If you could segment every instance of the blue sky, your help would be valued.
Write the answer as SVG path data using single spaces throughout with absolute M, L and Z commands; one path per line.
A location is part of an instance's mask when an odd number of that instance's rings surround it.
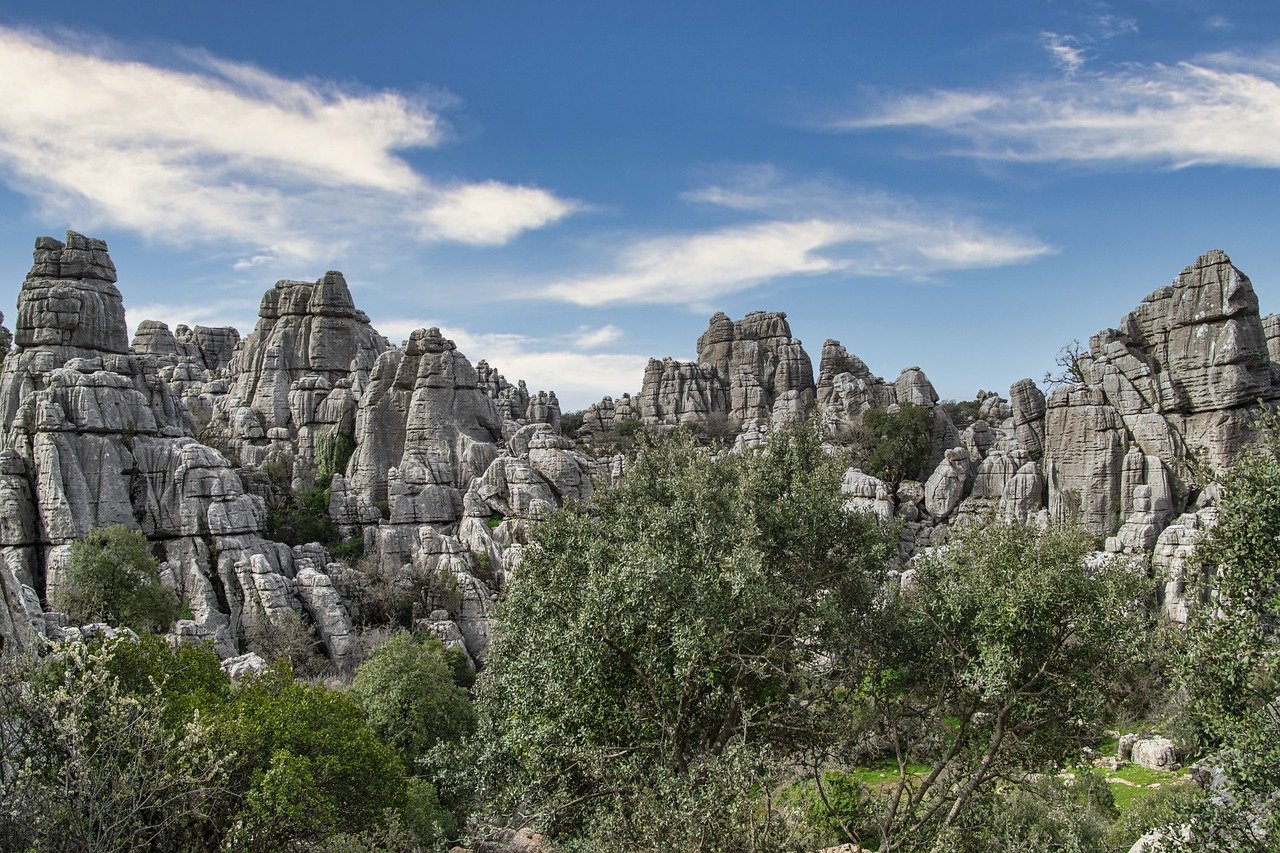
M 1200 2 L 1196 0 L 838 3 L 380 3 L 113 3 L 60 2 L 55 22 L 46 3 L 0 3 L 0 301 L 10 318 L 34 237 L 73 228 L 109 240 L 132 325 L 143 319 L 252 327 L 260 294 L 280 278 L 311 279 L 340 268 L 377 326 L 397 342 L 419 325 L 441 325 L 473 361 L 485 357 L 510 378 L 558 392 L 567 410 L 638 387 L 648 356 L 689 358 L 712 311 L 784 310 L 815 361 L 825 338 L 837 338 L 887 379 L 909 364 L 923 366 L 944 398 L 962 398 L 1049 370 L 1060 346 L 1108 326 L 1206 249 L 1223 248 L 1254 280 L 1265 312 L 1280 310 L 1280 244 L 1276 230 L 1280 163 L 1280 11 L 1273 2 Z

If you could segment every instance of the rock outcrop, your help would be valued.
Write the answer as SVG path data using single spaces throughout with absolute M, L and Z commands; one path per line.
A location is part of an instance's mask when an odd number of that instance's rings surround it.
M 694 426 L 736 453 L 758 445 L 778 426 L 817 414 L 834 442 L 867 440 L 860 428 L 866 413 L 919 405 L 928 411 L 928 479 L 893 484 L 851 468 L 842 487 L 848 509 L 902 522 L 902 557 L 945 543 L 951 526 L 995 520 L 1031 524 L 1070 521 L 1088 528 L 1114 554 L 1152 554 L 1166 619 L 1186 622 L 1193 545 L 1214 522 L 1213 491 L 1197 485 L 1196 471 L 1229 468 L 1249 441 L 1249 414 L 1257 400 L 1280 401 L 1280 316 L 1261 317 L 1250 281 L 1220 252 L 1208 252 L 1110 329 L 1098 333 L 1073 367 L 1078 381 L 1045 394 L 1029 379 L 955 409 L 964 416 L 959 430 L 923 370 L 912 366 L 886 382 L 836 340 L 825 341 L 817 374 L 782 313 L 753 312 L 737 322 L 717 313 L 697 343 L 697 361 L 650 360 L 639 393 L 605 398 L 585 411 L 575 436 L 560 436 L 561 405 L 553 392 L 531 392 L 484 361 L 473 364 L 436 329 L 416 329 L 401 346 L 391 346 L 356 307 L 341 273 L 329 272 L 314 282 L 282 281 L 264 295 L 255 330 L 243 341 L 234 329 L 141 322 L 130 345 L 116 272 L 104 242 L 69 232 L 65 242 L 41 237 L 19 297 L 16 331 L 0 377 L 0 628 L 5 649 L 26 648 L 45 636 L 85 635 L 51 608 L 71 543 L 95 527 L 116 524 L 143 531 L 160 563 L 160 577 L 190 612 L 170 632 L 175 643 L 213 641 L 237 673 L 262 662 L 244 654 L 262 632 L 302 622 L 338 667 L 351 663 L 362 627 L 388 606 L 483 664 L 493 607 L 518 566 L 532 527 L 566 502 L 590 497 L 594 482 L 625 477 L 625 449 L 634 430 Z M 304 493 L 327 505 L 346 560 L 319 542 L 292 546 L 272 540 L 267 507 Z M 394 599 L 376 606 L 367 596 L 375 585 Z

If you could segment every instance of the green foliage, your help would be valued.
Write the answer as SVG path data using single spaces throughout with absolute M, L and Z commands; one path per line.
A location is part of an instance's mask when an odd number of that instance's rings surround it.
M 1239 721 L 1275 698 L 1280 680 L 1280 566 L 1280 417 L 1271 413 L 1258 418 L 1262 443 L 1233 467 L 1224 479 L 1217 524 L 1197 547 L 1191 566 L 1206 565 L 1216 570 L 1211 580 L 1202 580 L 1197 591 L 1213 604 L 1197 608 L 1192 615 L 1182 676 L 1190 697 L 1187 711 L 1204 746 L 1216 747 L 1233 741 Z
M 861 461 L 864 472 L 895 485 L 905 479 L 923 480 L 927 478 L 931 449 L 932 415 L 929 408 L 912 404 L 903 404 L 895 414 L 875 409 L 863 413 L 862 427 L 869 445 Z
M 479 686 L 481 790 L 511 808 L 520 802 L 562 843 L 626 850 L 626 833 L 679 832 L 690 850 L 716 849 L 729 838 L 745 838 L 761 785 L 768 786 L 774 753 L 820 738 L 834 721 L 808 700 L 828 689 L 826 648 L 853 648 L 875 628 L 868 618 L 883 567 L 895 548 L 871 518 L 842 511 L 840 465 L 824 453 L 815 429 L 798 425 L 776 434 L 762 451 L 712 459 L 686 434 L 643 448 L 621 485 L 597 491 L 589 502 L 569 505 L 539 527 L 500 611 L 502 622 Z M 715 826 L 729 834 L 691 839 Z
M 455 672 L 442 644 L 434 638 L 401 633 L 391 637 L 376 649 L 370 659 L 357 668 L 351 691 L 364 708 L 370 727 L 386 742 L 397 748 L 406 766 L 411 768 L 438 743 L 458 740 L 474 730 L 476 717 L 466 692 L 455 684 Z
M 731 446 L 741 430 L 741 420 L 722 412 L 713 412 L 700 419 L 690 423 L 688 427 L 700 444 L 718 448 Z
M 856 771 L 829 770 L 783 790 L 783 800 L 797 809 L 804 824 L 820 833 L 817 842 L 829 847 L 872 834 L 870 828 L 877 816 L 880 804 L 874 801 L 866 774 Z
M 332 475 L 345 473 L 348 463 L 356 448 L 356 443 L 352 437 L 340 432 L 329 436 L 322 436 L 316 441 L 315 460 L 317 480 L 323 479 L 327 482 Z
M 114 640 L 98 644 L 66 643 L 44 661 L 14 656 L 0 658 L 0 755 L 5 756 L 0 778 L 0 850 L 206 850 L 216 848 L 215 815 L 228 803 L 227 786 L 232 759 L 219 744 L 200 706 L 219 702 L 223 691 L 210 681 L 211 666 L 221 674 L 216 655 L 206 649 L 167 650 L 162 640 Z
M 109 644 L 110 653 L 105 659 L 104 666 L 118 680 L 122 690 L 137 697 L 151 699 L 160 705 L 163 720 L 175 731 L 197 714 L 206 716 L 225 705 L 231 694 L 230 682 L 221 667 L 219 658 L 210 645 L 173 644 L 160 637 L 143 635 L 135 642 L 114 642 Z M 57 658 L 50 660 L 48 666 L 59 671 L 63 669 Z
M 269 618 L 260 610 L 245 633 L 245 643 L 249 651 L 255 652 L 269 662 L 280 661 L 287 663 L 294 672 L 300 675 L 315 675 L 322 669 L 325 660 L 320 651 L 317 640 L 309 622 L 299 612 L 292 610 L 276 614 Z
M 266 538 L 293 546 L 316 542 L 328 545 L 335 545 L 341 541 L 340 535 L 328 513 L 329 492 L 327 488 L 317 487 L 300 495 L 288 493 L 285 499 L 268 508 L 267 525 L 264 534 Z
M 171 646 L 158 637 L 61 644 L 45 660 L 15 656 L 0 658 L 0 752 L 6 759 L 0 778 L 0 850 L 149 850 L 153 851 L 298 850 L 321 844 L 364 844 L 350 849 L 413 851 L 455 835 L 457 825 L 426 780 L 408 780 L 396 749 L 376 737 L 356 700 L 345 693 L 296 683 L 287 669 L 279 667 L 234 689 L 210 646 Z M 440 665 L 447 683 L 452 673 Z
M 560 419 L 560 434 L 568 438 L 574 438 L 584 422 L 585 411 L 580 410 L 575 412 L 562 413 Z
M 1280 810 L 1275 809 L 1276 791 L 1280 789 L 1280 704 L 1276 698 L 1280 681 L 1280 487 L 1280 414 L 1262 411 L 1255 421 L 1257 444 L 1223 477 L 1217 524 L 1198 545 L 1188 567 L 1203 568 L 1203 574 L 1189 578 L 1190 590 L 1200 601 L 1191 614 L 1177 679 L 1186 697 L 1181 725 L 1193 747 L 1208 755 L 1201 761 L 1223 773 L 1212 795 L 1196 803 L 1190 818 L 1194 850 L 1272 850 L 1280 846 Z M 1168 848 L 1190 849 L 1175 839 Z
M 1107 844 L 1110 849 L 1127 850 L 1143 835 L 1152 830 L 1173 827 L 1180 827 L 1189 822 L 1199 809 L 1204 799 L 1204 794 L 1200 787 L 1189 780 L 1164 784 L 1155 790 L 1144 790 L 1145 795 L 1133 798 L 1127 808 L 1122 807 L 1119 815 L 1108 830 Z M 1115 786 L 1115 793 L 1120 792 L 1124 786 Z
M 631 439 L 641 432 L 643 427 L 641 422 L 637 419 L 626 419 L 617 423 L 615 427 L 615 432 L 621 437 L 625 439 Z
M 957 429 L 963 430 L 979 419 L 982 404 L 978 399 L 959 401 L 949 400 L 938 403 L 947 414 Z
M 980 807 L 1002 778 L 1059 767 L 1086 741 L 1126 689 L 1128 670 L 1146 625 L 1139 606 L 1147 583 L 1140 573 L 1118 562 L 1087 570 L 1083 560 L 1093 547 L 1088 536 L 1075 530 L 999 525 L 962 531 L 946 550 L 918 562 L 916 578 L 896 603 L 890 640 L 878 659 L 879 671 L 854 686 L 875 709 L 866 728 L 881 735 L 897 762 L 915 757 L 932 767 L 922 779 L 904 774 L 888 796 L 899 803 L 880 822 L 882 841 L 913 845 L 962 825 L 966 809 Z
M 1022 853 L 1026 851 L 1074 851 L 1081 853 L 1107 851 L 1107 834 L 1117 813 L 1110 787 L 1101 777 L 1088 771 L 1077 771 L 1073 778 L 1065 780 L 1052 776 L 1023 781 L 992 792 L 971 810 L 954 828 L 947 831 L 948 849 L 961 853 Z
M 298 495 L 284 487 L 280 498 L 268 505 L 265 538 L 293 546 L 317 542 L 329 548 L 336 558 L 352 564 L 364 553 L 363 539 L 359 537 L 344 541 L 338 528 L 329 514 L 331 472 L 317 478 L 315 487 Z
M 72 544 L 63 583 L 53 591 L 51 603 L 79 623 L 103 622 L 142 630 L 165 631 L 178 615 L 178 607 L 173 595 L 159 580 L 156 561 L 149 552 L 146 537 L 140 532 L 117 525 L 91 530 L 84 538 Z
M 367 723 L 357 700 L 343 693 L 296 683 L 288 670 L 278 667 L 264 675 L 245 682 L 214 720 L 219 739 L 236 756 L 231 775 L 233 789 L 244 792 L 244 809 L 237 815 L 233 849 L 274 850 L 292 843 L 314 843 L 336 832 L 361 833 L 378 825 L 387 809 L 402 809 L 406 804 L 406 777 L 403 764 L 393 748 L 381 741 Z

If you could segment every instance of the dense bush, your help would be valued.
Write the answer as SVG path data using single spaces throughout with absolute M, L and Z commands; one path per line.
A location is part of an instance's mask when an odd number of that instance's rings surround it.
M 774 756 L 825 735 L 826 726 L 839 724 L 811 700 L 830 683 L 823 648 L 835 634 L 851 644 L 875 631 L 870 612 L 883 565 L 895 547 L 870 518 L 843 512 L 839 488 L 842 471 L 811 428 L 798 426 L 777 434 L 762 452 L 712 458 L 687 434 L 643 448 L 621 485 L 598 491 L 590 502 L 569 505 L 540 527 L 500 610 L 502 622 L 479 687 L 481 792 L 500 805 L 538 815 L 558 842 L 601 851 L 670 844 L 666 849 L 718 849 L 715 845 L 769 846 L 759 822 L 771 819 L 750 798 L 778 769 Z
M 72 543 L 63 581 L 51 591 L 51 605 L 67 613 L 74 623 L 106 622 L 113 625 L 151 631 L 165 631 L 177 616 L 179 610 L 174 594 L 159 581 L 156 559 L 149 554 L 147 539 L 141 532 L 117 525 L 92 530 L 82 539 Z
M 172 646 L 157 637 L 63 644 L 44 660 L 22 657 L 0 658 L 0 751 L 7 759 L 0 777 L 0 850 L 149 850 L 153 851 L 350 849 L 412 851 L 442 841 L 454 818 L 439 805 L 429 781 L 409 778 L 396 749 L 376 735 L 356 698 L 342 692 L 295 682 L 287 668 L 277 668 L 234 689 L 210 647 Z
M 414 636 L 403 632 L 386 640 L 356 672 L 351 691 L 362 704 L 372 729 L 384 740 L 398 749 L 406 765 L 411 768 L 437 743 L 461 739 L 475 728 L 475 714 L 465 691 L 456 684 L 454 667 L 442 644 L 433 638 Z
M 873 409 L 863 413 L 859 440 L 854 452 L 860 455 L 861 468 L 867 473 L 895 485 L 903 480 L 924 480 L 932 473 L 928 470 L 931 453 L 932 412 L 926 407 L 905 403 L 894 413 Z

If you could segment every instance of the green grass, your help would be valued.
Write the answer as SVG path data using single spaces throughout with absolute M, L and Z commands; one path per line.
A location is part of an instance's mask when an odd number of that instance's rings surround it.
M 867 785 L 879 785 L 889 782 L 896 782 L 899 778 L 899 769 L 897 763 L 893 761 L 884 761 L 871 766 L 854 768 L 848 772 L 854 780 Z M 917 777 L 928 773 L 930 769 L 928 765 L 920 764 L 907 764 L 906 769 L 909 777 Z
M 1134 765 L 1129 765 L 1106 773 L 1105 778 L 1123 780 L 1133 784 L 1112 783 L 1111 788 L 1117 809 L 1123 814 L 1133 807 L 1135 803 L 1148 797 L 1157 790 L 1147 786 L 1158 783 L 1163 787 L 1188 781 L 1188 772 L 1184 769 L 1171 772 L 1152 770 Z

